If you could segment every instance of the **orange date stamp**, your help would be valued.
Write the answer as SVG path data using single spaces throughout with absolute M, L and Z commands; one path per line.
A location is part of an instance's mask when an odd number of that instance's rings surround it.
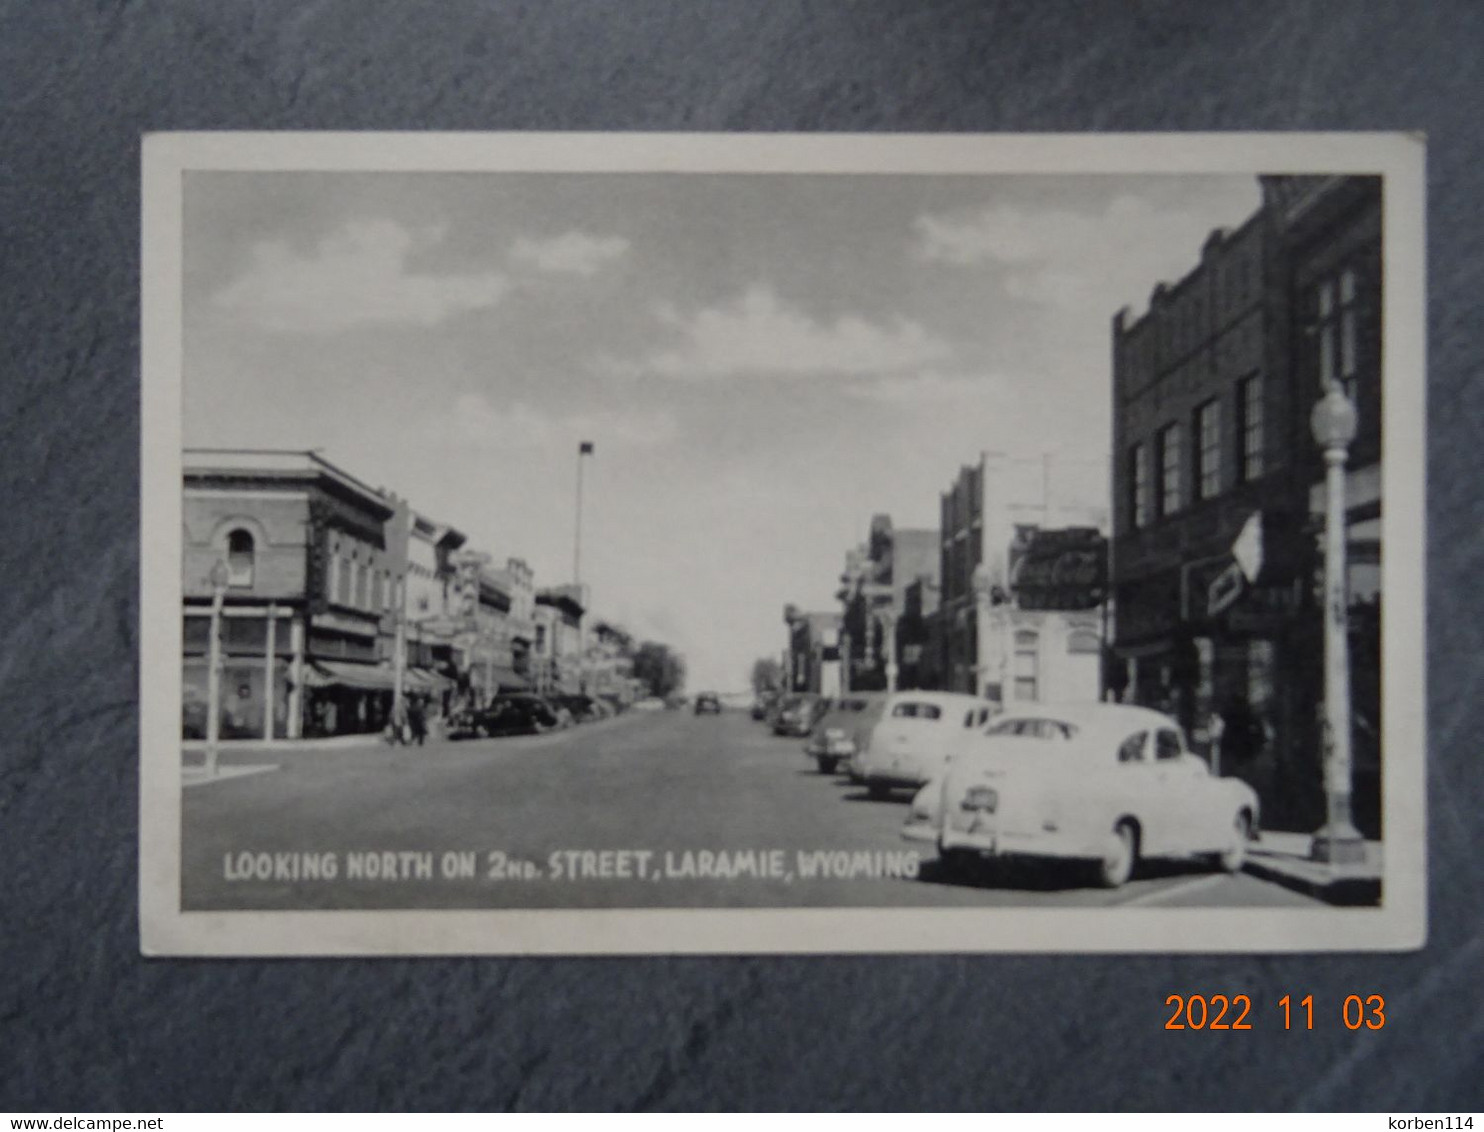
M 1164 1005 L 1172 1010 L 1163 1027 L 1168 1030 L 1254 1030 L 1253 1000 L 1247 993 L 1233 995 L 1219 994 L 1168 995 Z M 1384 995 L 1376 994 L 1351 994 L 1344 997 L 1339 1010 L 1339 1020 L 1347 1030 L 1382 1030 L 1386 1024 Z M 1314 1030 L 1316 1018 L 1314 996 L 1310 994 L 1298 999 L 1286 994 L 1275 1003 L 1284 1029 Z

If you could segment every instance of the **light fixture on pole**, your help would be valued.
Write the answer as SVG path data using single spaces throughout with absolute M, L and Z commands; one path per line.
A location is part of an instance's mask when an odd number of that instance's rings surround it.
M 1357 432 L 1357 415 L 1355 407 L 1337 385 L 1331 384 L 1312 412 L 1311 429 L 1325 459 L 1324 628 L 1324 678 L 1323 771 L 1327 821 L 1313 836 L 1311 855 L 1316 860 L 1338 865 L 1364 861 L 1365 845 L 1351 818 L 1351 715 L 1347 617 L 1345 469 L 1347 451 Z
M 212 590 L 212 602 L 209 626 L 206 743 L 204 755 L 204 769 L 207 777 L 216 777 L 218 770 L 218 753 L 221 695 L 221 625 L 225 594 L 230 581 L 230 571 L 226 560 L 218 559 L 210 569 L 209 580 Z

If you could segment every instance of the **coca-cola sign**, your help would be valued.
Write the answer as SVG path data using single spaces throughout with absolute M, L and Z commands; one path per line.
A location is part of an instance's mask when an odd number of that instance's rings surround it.
M 1107 589 L 1108 544 L 1106 538 L 1095 527 L 1036 531 L 1015 564 L 1011 588 L 1019 608 L 1031 610 L 1077 610 L 1095 608 L 1104 600 Z

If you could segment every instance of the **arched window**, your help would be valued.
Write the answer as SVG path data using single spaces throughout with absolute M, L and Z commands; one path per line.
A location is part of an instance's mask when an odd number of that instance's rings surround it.
M 227 548 L 228 582 L 231 587 L 251 587 L 253 583 L 255 549 L 253 537 L 248 531 L 240 528 L 230 531 L 227 540 Z

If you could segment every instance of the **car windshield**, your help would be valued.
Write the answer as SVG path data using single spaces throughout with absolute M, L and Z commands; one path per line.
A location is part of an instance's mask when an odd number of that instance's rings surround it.
M 838 704 L 838 710 L 842 712 L 859 712 L 863 711 L 868 707 L 869 701 L 859 699 L 843 700 Z
M 894 718 L 911 718 L 931 720 L 936 720 L 940 718 L 942 713 L 938 705 L 918 702 L 906 702 L 895 705 L 891 713 Z
M 1014 718 L 1001 720 L 987 727 L 985 734 L 995 736 L 1009 736 L 1059 740 L 1070 740 L 1077 732 L 1076 726 L 1059 720 L 1039 718 Z

